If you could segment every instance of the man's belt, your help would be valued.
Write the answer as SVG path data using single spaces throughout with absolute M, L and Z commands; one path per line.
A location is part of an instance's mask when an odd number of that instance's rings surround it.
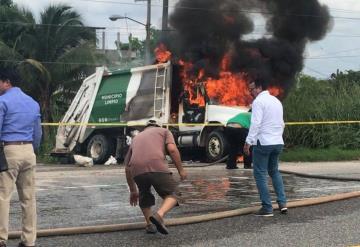
M 3 141 L 0 143 L 3 143 L 1 144 L 5 146 L 10 145 L 21 145 L 28 144 L 32 144 L 32 141 Z

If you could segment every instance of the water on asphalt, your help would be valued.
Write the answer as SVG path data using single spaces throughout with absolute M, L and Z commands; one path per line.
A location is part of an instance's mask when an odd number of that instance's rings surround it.
M 93 225 L 126 223 L 143 221 L 140 209 L 129 205 L 128 199 L 129 195 L 123 168 L 119 167 L 106 169 L 71 169 L 37 172 L 37 189 L 38 225 L 39 229 Z M 167 217 L 177 217 L 198 215 L 207 213 L 259 205 L 259 198 L 251 170 L 240 169 L 236 170 L 227 170 L 221 166 L 188 169 L 189 178 L 179 184 L 179 196 L 181 206 L 171 211 Z M 360 182 L 345 182 L 322 179 L 304 178 L 285 174 L 283 177 L 288 200 L 294 200 L 360 190 Z M 19 230 L 21 210 L 16 193 L 14 193 L 10 217 L 10 230 Z M 160 205 L 161 199 L 157 197 L 156 204 Z M 273 201 L 275 196 L 270 185 Z M 179 179 L 174 169 L 174 178 Z

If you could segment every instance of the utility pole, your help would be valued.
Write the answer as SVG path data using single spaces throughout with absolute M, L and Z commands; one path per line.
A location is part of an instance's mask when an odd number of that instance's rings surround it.
M 143 1 L 147 1 L 147 20 L 145 26 L 146 32 L 145 49 L 145 63 L 146 65 L 150 64 L 150 36 L 151 18 L 151 0 L 135 0 L 135 2 Z M 141 23 L 137 21 L 135 21 L 138 23 L 143 25 L 145 25 Z M 129 19 L 131 18 L 126 17 Z M 133 18 L 132 20 L 134 21 Z
M 102 33 L 102 46 L 103 52 L 105 55 L 106 49 L 106 44 L 105 46 L 106 42 L 106 37 L 105 36 L 106 34 L 104 30 Z
M 163 0 L 163 6 L 162 23 L 162 29 L 163 33 L 167 31 L 168 27 L 168 14 L 169 0 Z
M 146 29 L 146 33 L 145 56 L 145 63 L 146 65 L 150 64 L 150 36 L 151 18 L 151 0 L 147 0 L 147 16 Z

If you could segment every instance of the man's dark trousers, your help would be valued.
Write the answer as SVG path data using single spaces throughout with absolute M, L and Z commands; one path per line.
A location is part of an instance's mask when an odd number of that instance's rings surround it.
M 243 155 L 244 157 L 244 167 L 247 168 L 251 168 L 252 159 L 251 152 L 249 156 L 243 154 L 243 149 L 248 132 L 248 129 L 244 128 L 238 128 L 228 127 L 226 128 L 225 129 L 225 134 L 227 138 L 229 144 L 228 153 L 228 158 L 226 164 L 228 169 L 236 168 L 237 166 L 236 160 L 237 160 L 238 155 Z

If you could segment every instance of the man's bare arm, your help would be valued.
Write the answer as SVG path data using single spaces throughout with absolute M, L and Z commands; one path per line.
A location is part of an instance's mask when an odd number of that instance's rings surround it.
M 137 188 L 134 180 L 132 176 L 131 172 L 129 168 L 129 164 L 132 154 L 132 148 L 130 147 L 125 157 L 124 162 L 125 167 L 126 179 L 131 193 L 137 191 Z
M 132 154 L 132 148 L 130 147 L 125 157 L 124 161 L 126 178 L 128 186 L 129 186 L 130 194 L 129 200 L 131 205 L 134 206 L 136 206 L 138 202 L 139 195 L 136 184 L 129 168 L 129 164 Z
M 125 168 L 125 170 L 127 183 L 129 187 L 130 192 L 134 192 L 138 190 L 137 189 L 136 184 L 128 167 L 127 165 Z
M 126 178 L 127 182 L 129 187 L 130 193 L 129 201 L 132 206 L 136 206 L 138 202 L 139 194 L 137 190 L 137 187 L 135 182 L 128 167 L 125 168 Z
M 175 144 L 171 143 L 166 145 L 167 149 L 167 150 L 173 161 L 175 165 L 182 180 L 186 179 L 187 175 L 187 173 L 184 169 L 182 165 L 181 159 L 179 151 L 176 146 Z

